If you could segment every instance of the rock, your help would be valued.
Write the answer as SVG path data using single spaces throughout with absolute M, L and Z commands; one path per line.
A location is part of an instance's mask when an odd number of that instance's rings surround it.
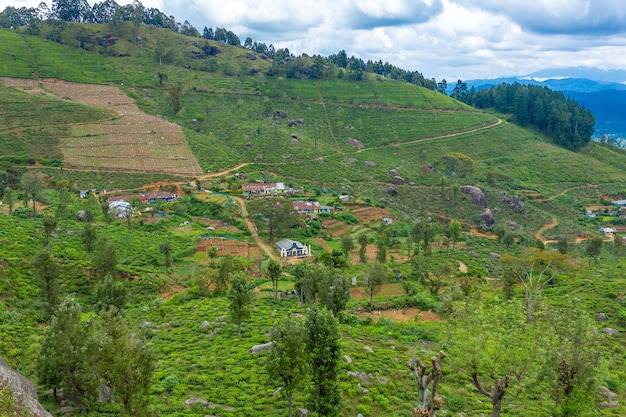
M 200 325 L 201 330 L 202 329 L 205 329 L 209 327 L 210 325 L 211 324 L 207 321 L 203 321 Z
M 392 182 L 397 185 L 401 185 L 405 183 L 405 181 L 402 177 L 398 176 L 394 176 Z
M 246 53 L 246 58 L 250 60 L 255 60 L 257 59 L 256 55 L 252 53 L 248 53 L 247 55 Z
M 358 388 L 360 389 L 363 394 L 367 394 L 369 393 L 369 389 L 366 388 L 361 386 L 362 385 L 358 384 Z
M 602 313 L 598 313 L 598 319 L 602 321 L 607 321 L 607 317 L 606 314 L 601 312 Z
M 397 176 L 398 174 L 396 169 L 392 169 L 388 172 L 393 176 Z
M 516 230 L 520 228 L 520 226 L 515 222 L 508 220 L 504 223 L 508 226 L 513 230 Z
M 81 222 L 85 222 L 86 220 L 86 212 L 83 210 L 81 210 L 77 212 L 76 217 L 77 215 L 77 220 Z
M 524 203 L 520 198 L 515 196 L 511 196 L 505 191 L 504 191 L 500 193 L 500 200 L 505 203 L 509 205 L 510 208 L 518 212 L 523 212 L 525 208 L 525 204 Z
M 387 187 L 385 191 L 389 196 L 393 196 L 397 195 L 397 192 L 393 187 L 389 186 L 391 187 Z
M 287 112 L 286 112 L 283 110 L 277 110 L 275 115 L 281 118 L 287 118 L 288 116 Z
M 380 198 L 378 201 L 381 203 L 386 205 L 387 204 L 387 200 L 384 198 Z
M 193 397 L 188 399 L 184 402 L 184 405 L 187 407 L 191 407 L 196 404 L 200 404 L 204 406 L 208 405 L 208 401 L 202 398 L 197 397 Z
M 220 408 L 221 408 L 226 411 L 231 411 L 234 409 L 230 406 L 218 404 L 212 403 L 207 406 L 211 409 Z
M 618 399 L 618 395 L 614 392 L 613 392 L 606 387 L 602 386 L 601 385 L 598 389 L 599 394 L 604 398 L 609 401 L 613 401 Z
M 495 219 L 490 209 L 487 209 L 481 213 L 479 217 L 481 218 L 486 226 L 489 227 L 493 226 L 495 223 Z
M 290 135 L 292 139 L 296 139 L 299 137 L 295 134 L 293 133 Z
M 603 329 L 603 330 L 605 334 L 612 337 L 613 336 L 619 335 L 619 332 L 615 329 L 608 327 L 607 327 Z
M 263 351 L 266 351 L 272 348 L 273 342 L 269 342 L 264 344 L 258 345 L 256 345 L 250 348 L 250 352 L 253 356 Z
M 307 417 L 309 413 L 309 411 L 303 408 L 298 408 L 297 411 L 297 417 Z
M 496 259 L 499 259 L 500 257 L 501 256 L 497 253 L 492 252 L 488 253 L 488 255 L 490 258 Z
M 258 161 L 263 161 L 263 159 L 264 159 L 262 155 L 258 154 L 260 155 L 258 155 L 255 157 L 255 161 L 260 162 Z
M 142 328 L 151 328 L 153 327 L 153 323 L 146 321 L 139 323 L 139 325 L 138 326 Z
M 192 125 L 193 124 L 197 124 L 198 122 L 198 120 L 194 118 L 194 119 L 191 120 Z
M 72 230 L 68 230 L 67 233 L 68 236 L 73 236 L 75 233 L 76 232 Z
M 423 164 L 420 168 L 421 172 L 426 173 L 434 172 L 435 170 L 435 168 L 430 164 Z
M 464 194 L 468 194 L 473 204 L 486 208 L 487 206 L 486 198 L 483 192 L 480 188 L 474 186 L 466 185 L 461 188 L 461 190 Z
M 600 403 L 600 408 L 617 408 L 621 405 L 619 405 L 619 401 L 615 400 L 616 401 L 604 402 Z
M 228 320 L 228 316 L 224 315 L 220 316 L 219 316 L 215 318 L 215 321 L 220 322 L 226 321 Z
M 269 56 L 265 54 L 261 53 L 260 55 L 259 53 L 259 57 L 264 60 L 265 60 L 269 59 Z
M 409 182 L 408 184 L 411 186 L 415 186 L 417 184 L 414 182 Z
M 214 328 L 212 332 L 207 334 L 206 336 L 205 334 L 205 338 L 210 338 L 216 336 L 218 331 L 218 327 Z
M 38 400 L 36 387 L 34 384 L 14 370 L 0 357 L 0 387 L 6 387 L 13 398 L 13 403 L 15 407 L 22 411 L 19 415 L 28 415 L 32 417 L 53 417 L 41 405 Z
M 282 391 L 282 387 L 280 387 L 274 391 L 272 395 L 274 397 L 278 396 L 281 392 Z
M 385 385 L 388 383 L 388 379 L 383 377 L 377 377 L 377 380 L 380 384 Z
M 346 363 L 350 363 L 349 364 L 353 362 L 353 361 L 349 356 L 345 355 L 344 354 L 343 359 Z
M 368 346 L 364 346 L 364 348 L 363 348 L 366 352 L 370 353 L 374 353 L 373 349 L 372 348 Z
M 347 140 L 348 144 L 349 144 L 360 150 L 365 148 L 364 144 L 359 140 L 358 139 L 350 138 L 348 139 Z
M 357 162 L 357 159 L 355 158 L 348 158 L 344 161 L 347 163 L 353 163 Z
M 376 166 L 375 162 L 369 161 L 364 161 L 364 165 L 366 165 L 368 167 L 372 167 Z

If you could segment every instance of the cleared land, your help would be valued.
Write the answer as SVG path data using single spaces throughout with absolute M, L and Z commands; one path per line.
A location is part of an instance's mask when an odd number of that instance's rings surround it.
M 117 87 L 67 82 L 53 79 L 37 80 L 3 78 L 2 81 L 7 85 L 27 92 L 38 93 L 65 99 L 88 105 L 104 107 L 115 111 L 120 116 L 100 123 L 72 125 L 71 136 L 62 138 L 60 145 L 66 166 L 78 168 L 139 172 L 158 172 L 185 175 L 195 175 L 203 173 L 191 151 L 181 130 L 177 125 L 140 111 L 134 100 Z

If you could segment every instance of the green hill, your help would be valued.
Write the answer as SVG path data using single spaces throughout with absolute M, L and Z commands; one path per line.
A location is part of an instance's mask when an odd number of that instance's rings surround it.
M 296 298 L 274 299 L 267 289 L 265 244 L 275 251 L 267 230 L 268 215 L 251 213 L 255 205 L 240 198 L 242 182 L 281 182 L 305 194 L 291 199 L 317 200 L 334 212 L 280 226 L 279 236 L 301 240 L 312 247 L 317 263 L 338 267 L 336 274 L 359 279 L 341 322 L 342 352 L 350 358 L 340 362 L 341 415 L 410 416 L 417 403 L 417 388 L 405 364 L 414 353 L 425 360 L 441 349 L 451 352 L 444 365 L 440 391 L 446 412 L 475 416 L 491 412 L 491 403 L 475 389 L 468 365 L 502 358 L 498 351 L 526 357 L 519 349 L 530 346 L 536 353 L 523 371 L 511 371 L 503 415 L 622 415 L 625 407 L 605 404 L 596 389 L 605 385 L 621 399 L 626 393 L 623 352 L 625 324 L 622 249 L 607 238 L 596 260 L 587 243 L 604 226 L 621 228 L 624 219 L 610 201 L 626 198 L 626 155 L 620 150 L 592 143 L 576 153 L 557 146 L 539 133 L 510 123 L 510 116 L 480 111 L 433 90 L 367 73 L 361 81 L 351 81 L 345 68 L 327 67 L 328 75 L 317 80 L 266 75 L 279 64 L 250 50 L 129 22 L 103 25 L 51 22 L 40 23 L 38 37 L 28 30 L 0 30 L 0 176 L 4 202 L 0 216 L 0 355 L 32 380 L 37 378 L 37 359 L 48 324 L 44 292 L 32 262 L 46 239 L 59 266 L 59 294 L 75 294 L 85 313 L 78 323 L 103 332 L 98 310 L 104 278 L 99 276 L 98 251 L 86 252 L 85 224 L 75 216 L 78 211 L 90 213 L 98 236 L 116 248 L 116 279 L 128 288 L 125 317 L 133 331 L 150 343 L 156 369 L 147 386 L 151 411 L 164 416 L 217 415 L 221 416 L 286 415 L 286 401 L 264 369 L 265 352 L 255 357 L 248 349 L 265 342 L 272 323 L 290 312 L 306 314 Z M 106 216 L 96 198 L 78 199 L 77 191 L 94 189 L 125 194 L 169 190 L 185 197 L 155 206 L 139 203 L 132 219 Z M 256 288 L 253 310 L 240 335 L 228 319 L 228 299 L 216 287 L 228 271 L 243 270 Z M 525 256 L 534 256 L 535 266 L 556 271 L 555 279 L 533 284 L 542 297 L 534 328 L 514 306 L 525 304 L 524 281 L 514 281 Z M 364 281 L 380 248 L 387 250 L 388 282 L 374 299 L 374 312 L 370 312 Z M 563 361 L 579 360 L 581 380 L 561 381 L 554 373 L 559 343 L 571 350 Z M 21 197 L 25 173 L 43 175 L 45 188 L 37 197 L 40 216 L 33 222 L 30 196 Z M 358 244 L 349 263 L 342 255 L 342 236 L 363 237 L 370 263 L 359 262 Z M 86 415 L 119 415 L 124 412 L 121 402 L 99 402 L 88 399 Z M 564 333 L 577 330 L 549 316 L 574 317 L 583 309 L 587 314 L 576 323 L 585 340 Z M 289 272 L 279 278 L 280 291 L 292 291 L 298 270 L 285 265 Z M 62 403 L 41 389 L 42 402 L 60 416 Z M 179 378 L 168 405 L 162 381 L 171 374 Z M 296 407 L 309 407 L 308 381 L 295 398 Z M 559 382 L 577 384 L 575 395 L 558 397 Z M 191 396 L 208 399 L 214 408 L 183 405 Z M 462 191 L 475 186 L 483 192 L 484 205 Z M 477 326 L 481 337 L 460 337 L 465 326 Z M 65 213 L 61 190 L 67 186 L 73 192 Z M 567 262 L 557 256 L 558 241 L 566 242 Z M 47 233 L 41 213 L 58 221 Z M 591 373 L 587 356 L 601 358 Z M 9 215 L 7 195 L 13 197 L 15 214 Z M 123 124 L 134 101 L 140 108 Z M 107 338 L 98 333 L 90 349 Z M 492 212 L 493 225 L 485 219 L 486 207 Z M 524 329 L 538 329 L 532 341 Z M 451 219 L 461 223 L 455 236 Z M 619 332 L 605 338 L 606 327 Z M 380 221 L 389 214 L 392 225 Z M 493 376 L 503 369 L 493 364 Z

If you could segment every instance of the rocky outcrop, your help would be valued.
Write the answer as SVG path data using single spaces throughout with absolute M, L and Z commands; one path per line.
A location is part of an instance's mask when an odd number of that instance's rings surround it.
M 473 204 L 486 208 L 487 206 L 486 198 L 483 192 L 480 188 L 473 186 L 467 185 L 462 187 L 461 191 L 465 194 L 468 194 Z
M 20 411 L 15 415 L 28 415 L 32 417 L 52 417 L 52 415 L 45 410 L 38 401 L 36 385 L 31 382 L 8 366 L 8 364 L 0 357 L 0 390 L 8 389 L 13 394 L 14 402 L 14 407 L 16 411 Z

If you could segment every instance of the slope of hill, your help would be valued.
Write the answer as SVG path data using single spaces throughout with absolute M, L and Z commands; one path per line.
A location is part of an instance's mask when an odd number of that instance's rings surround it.
M 240 195 L 242 182 L 281 182 L 303 193 L 282 203 L 305 198 L 338 208 L 330 214 L 296 221 L 279 236 L 302 241 L 312 246 L 317 263 L 339 268 L 327 274 L 354 277 L 355 284 L 340 325 L 342 354 L 347 356 L 339 363 L 340 415 L 410 416 L 417 401 L 416 383 L 404 364 L 414 354 L 427 359 L 441 349 L 449 349 L 440 390 L 446 412 L 475 416 L 490 412 L 491 404 L 477 391 L 468 367 L 483 353 L 490 353 L 484 360 L 528 359 L 528 374 L 512 373 L 504 407 L 509 416 L 552 415 L 560 400 L 553 378 L 561 345 L 571 341 L 565 330 L 590 337 L 594 346 L 569 344 L 577 361 L 602 358 L 573 400 L 591 415 L 623 415 L 624 407 L 617 400 L 625 394 L 623 262 L 616 251 L 594 257 L 580 241 L 599 236 L 599 226 L 620 226 L 623 221 L 609 200 L 626 197 L 626 156 L 618 150 L 592 143 L 576 153 L 556 146 L 537 133 L 508 123 L 507 116 L 478 111 L 432 90 L 367 74 L 363 81 L 297 79 L 264 75 L 274 63 L 249 50 L 129 23 L 118 26 L 68 24 L 54 35 L 65 44 L 0 30 L 0 42 L 5 41 L 0 75 L 13 77 L 0 90 L 0 132 L 6 140 L 2 178 L 18 189 L 21 171 L 44 174 L 48 187 L 38 199 L 37 209 L 48 217 L 33 219 L 29 200 L 10 217 L 6 203 L 0 216 L 0 354 L 29 378 L 37 378 L 37 357 L 48 328 L 45 292 L 31 261 L 46 244 L 59 264 L 59 292 L 75 295 L 83 309 L 77 323 L 94 332 L 85 362 L 96 364 L 82 376 L 101 372 L 95 346 L 108 339 L 99 321 L 104 279 L 96 256 L 115 247 L 114 279 L 128 289 L 123 323 L 150 345 L 155 359 L 147 394 L 152 412 L 160 415 L 285 416 L 286 400 L 265 369 L 266 353 L 251 354 L 250 347 L 266 343 L 272 323 L 292 313 L 305 315 L 308 306 L 290 295 L 304 284 L 287 272 L 276 282 L 285 298 L 273 298 L 259 247 L 270 247 L 267 215 L 250 216 Z M 197 161 L 198 168 L 184 172 L 177 164 L 166 176 L 147 168 L 150 155 L 102 145 L 97 163 L 77 162 L 68 150 L 81 146 L 93 152 L 99 137 L 144 140 L 145 129 L 158 131 L 160 123 L 165 131 L 177 124 L 185 139 L 168 148 L 165 160 Z M 531 253 L 543 267 L 552 265 L 557 239 L 566 242 L 567 264 L 537 288 L 545 305 L 534 327 L 511 311 L 527 302 L 523 288 L 510 279 L 510 263 Z M 144 212 L 139 203 L 135 217 L 113 219 L 96 200 L 71 196 L 64 212 L 60 189 L 68 184 L 72 190 L 116 188 L 134 200 L 139 192 L 168 189 L 186 196 Z M 229 314 L 229 301 L 217 287 L 232 270 L 243 270 L 256 290 L 253 305 L 240 334 Z M 387 282 L 371 302 L 364 298 L 374 259 L 386 250 Z M 361 237 L 366 262 L 344 263 L 341 236 Z M 119 401 L 103 402 L 87 397 L 88 415 L 120 415 L 127 411 Z M 479 338 L 455 338 L 455 325 L 473 318 L 484 319 Z M 553 311 L 568 319 L 584 308 L 593 331 L 549 321 Z M 74 213 L 90 213 L 99 242 L 96 250 L 89 249 L 85 224 Z M 54 412 L 80 415 L 80 408 L 60 410 L 67 402 L 45 392 L 43 400 Z M 309 380 L 296 392 L 295 407 L 308 407 Z M 218 256 L 226 249 L 208 246 L 220 241 L 233 242 L 233 254 L 246 253 L 248 257 Z M 138 116 L 135 103 L 143 113 L 120 130 L 120 114 L 130 108 Z M 536 327 L 539 338 L 517 339 L 514 332 Z M 509 309 L 512 315 L 502 322 L 486 315 Z M 613 396 L 610 405 L 595 392 L 600 384 Z M 31 95 L 7 86 L 11 82 L 29 86 Z M 378 205 L 374 217 L 357 215 Z M 89 92 L 86 106 L 77 90 Z M 43 26 L 43 37 L 56 28 Z M 391 225 L 380 221 L 390 212 Z M 99 92 L 116 92 L 103 100 Z M 173 387 L 164 381 L 176 376 Z M 162 142 L 149 143 L 158 151 Z M 49 377 L 48 386 L 60 383 Z

